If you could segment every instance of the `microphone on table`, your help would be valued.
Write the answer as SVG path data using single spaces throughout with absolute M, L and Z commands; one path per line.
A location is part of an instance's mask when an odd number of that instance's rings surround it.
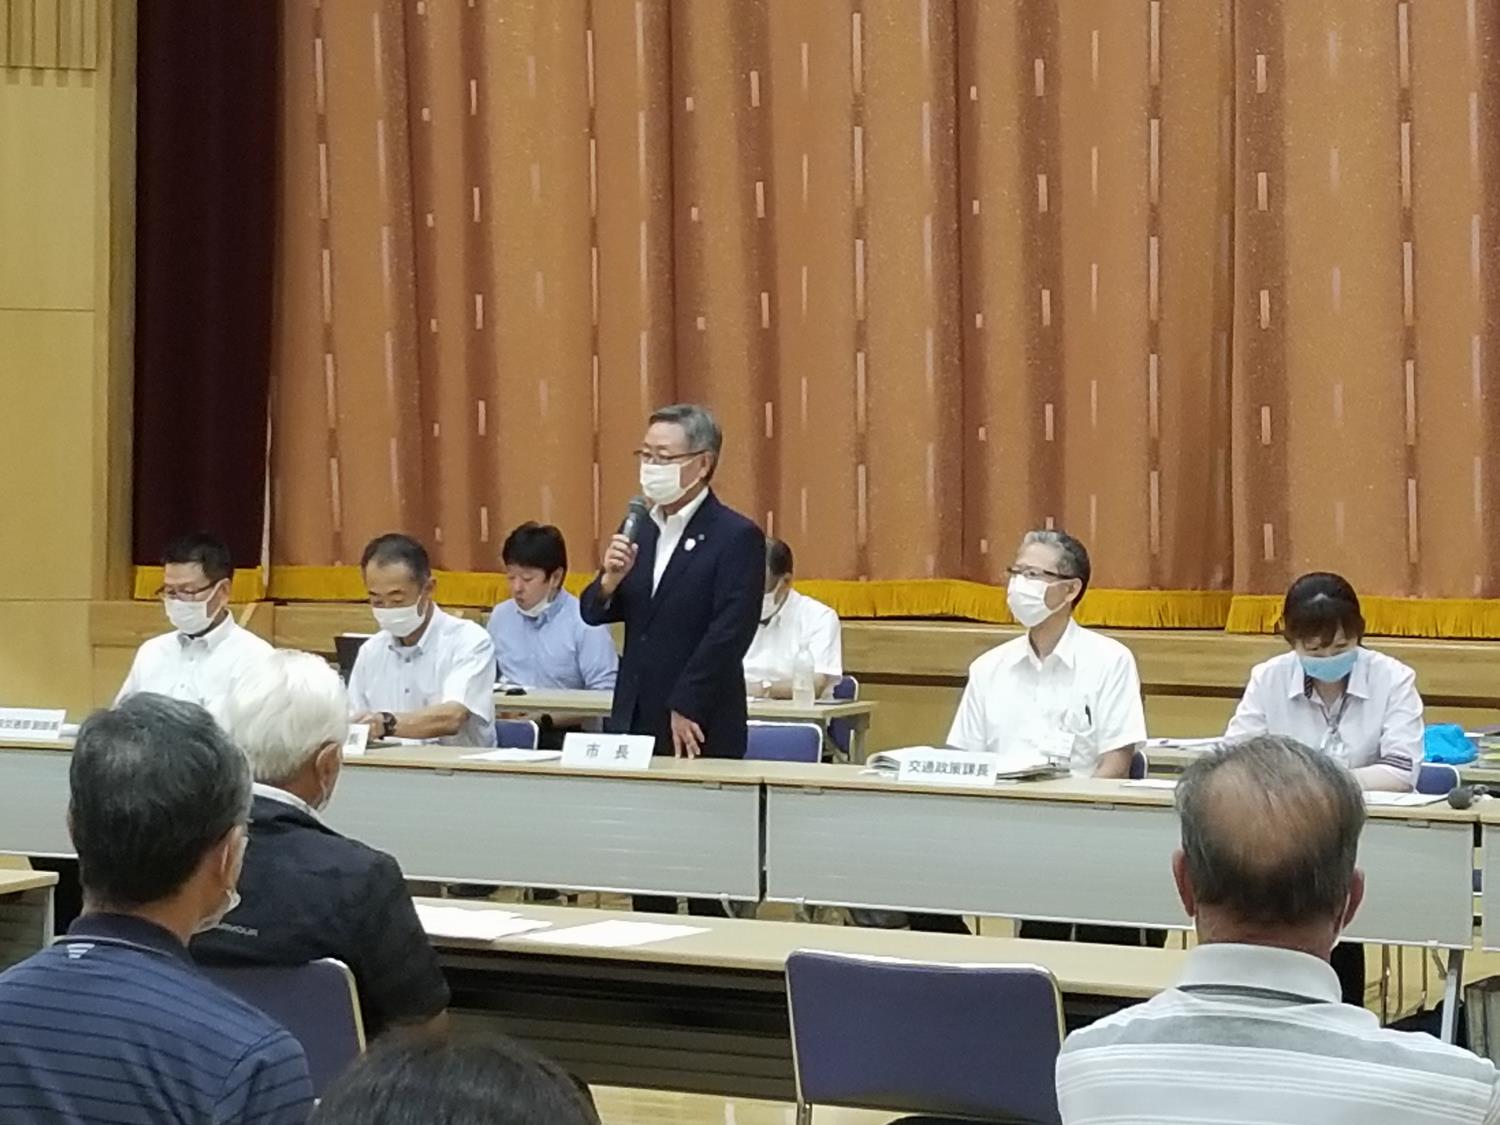
M 1450 806 L 1455 809 L 1460 810 L 1467 809 L 1472 806 L 1476 798 L 1490 797 L 1500 795 L 1500 790 L 1486 785 L 1478 784 L 1474 785 L 1461 785 L 1450 791 L 1447 799 Z
M 650 508 L 642 496 L 636 496 L 629 501 L 626 513 L 618 529 L 618 534 L 623 536 L 633 544 L 638 542 L 641 530 L 650 516 Z

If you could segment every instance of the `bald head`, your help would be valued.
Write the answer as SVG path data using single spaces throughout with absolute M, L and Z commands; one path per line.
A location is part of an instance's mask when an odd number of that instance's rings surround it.
M 1328 756 L 1286 737 L 1265 735 L 1222 747 L 1190 765 L 1177 786 L 1176 802 L 1181 822 L 1183 859 L 1197 908 L 1212 908 L 1241 923 L 1253 926 L 1298 926 L 1335 917 L 1345 911 L 1354 885 L 1358 839 L 1366 816 L 1362 794 L 1352 774 Z

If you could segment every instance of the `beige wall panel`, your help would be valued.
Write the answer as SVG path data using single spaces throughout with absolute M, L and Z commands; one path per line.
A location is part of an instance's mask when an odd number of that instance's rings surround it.
M 0 635 L 7 639 L 0 647 L 0 706 L 65 707 L 71 720 L 78 721 L 93 708 L 92 665 L 88 628 L 88 603 L 82 600 L 34 602 L 0 601 Z
M 95 205 L 98 107 L 92 75 L 71 71 L 0 71 L 0 257 L 0 309 L 95 309 L 96 253 Z M 10 371 L 7 353 L 0 351 L 0 362 Z

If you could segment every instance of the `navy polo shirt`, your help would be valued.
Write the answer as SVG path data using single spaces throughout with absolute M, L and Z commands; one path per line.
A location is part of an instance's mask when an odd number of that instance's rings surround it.
M 289 1032 L 203 976 L 175 935 L 147 920 L 125 915 L 88 914 L 75 922 L 64 939 L 0 975 L 0 1122 L 59 1125 L 303 1125 L 312 1110 L 312 1093 L 304 1051 Z
M 248 845 L 239 882 L 240 904 L 214 929 L 193 939 L 192 954 L 200 963 L 219 965 L 294 965 L 329 957 L 345 962 L 355 977 L 367 1037 L 373 1038 L 392 1024 L 426 1022 L 446 1009 L 450 995 L 435 952 L 421 924 L 399 865 L 392 856 L 334 832 L 292 795 L 258 784 L 252 806 Z

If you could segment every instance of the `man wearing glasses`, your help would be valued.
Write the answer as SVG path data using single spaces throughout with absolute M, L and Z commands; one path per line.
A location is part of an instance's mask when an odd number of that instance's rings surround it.
M 150 692 L 201 705 L 217 719 L 241 669 L 272 650 L 264 639 L 238 626 L 229 608 L 233 564 L 227 545 L 212 535 L 196 532 L 175 540 L 163 553 L 164 583 L 157 593 L 173 631 L 147 640 L 138 650 L 115 704 L 137 692 Z
M 765 536 L 752 521 L 721 503 L 709 487 L 722 449 L 722 433 L 710 411 L 686 403 L 655 411 L 638 454 L 640 489 L 652 508 L 635 544 L 621 534 L 612 537 L 598 575 L 581 597 L 581 615 L 587 624 L 625 623 L 625 645 L 613 701 L 611 730 L 655 735 L 658 754 L 740 758 L 746 752 L 746 699 L 742 662 L 759 625 L 765 562 Z
M 1001 754 L 1005 770 L 1044 762 L 1066 768 L 1075 776 L 1117 778 L 1127 776 L 1133 752 L 1146 738 L 1140 683 L 1134 657 L 1124 644 L 1076 625 L 1073 615 L 1088 587 L 1092 568 L 1085 546 L 1062 530 L 1034 530 L 1025 536 L 1009 575 L 1007 601 L 1012 615 L 1028 632 L 980 656 L 970 667 L 969 679 L 947 741 L 953 748 Z

